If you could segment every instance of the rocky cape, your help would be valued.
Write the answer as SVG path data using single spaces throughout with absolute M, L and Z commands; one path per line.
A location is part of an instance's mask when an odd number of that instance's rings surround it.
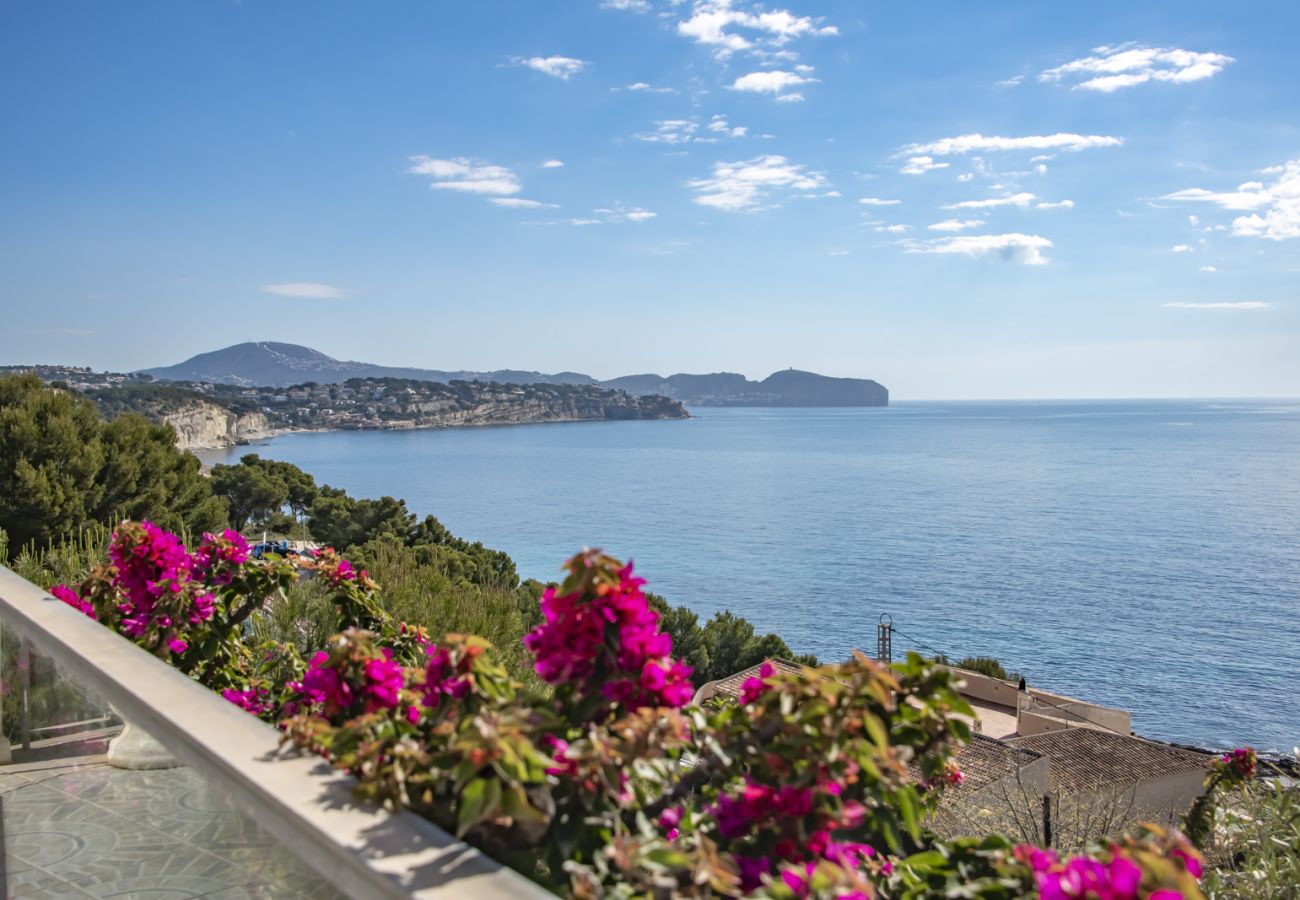
M 339 360 L 302 345 L 273 342 L 247 342 L 196 356 L 176 365 L 142 370 L 135 374 L 161 381 L 184 381 L 248 387 L 286 387 L 307 382 L 336 385 L 354 378 L 395 378 L 448 384 L 457 381 L 526 385 L 598 385 L 641 396 L 659 395 L 688 404 L 706 406 L 888 406 L 888 390 L 872 379 L 835 378 L 793 369 L 778 372 L 758 382 L 734 373 L 657 375 L 653 374 L 623 376 L 602 382 L 582 373 L 566 372 L 551 374 L 523 370 L 453 371 L 395 367 Z
M 689 417 L 681 402 L 660 396 L 638 396 L 596 385 L 538 384 L 507 384 L 455 381 L 448 384 L 416 379 L 382 378 L 354 378 L 340 384 L 305 383 L 288 387 L 243 387 L 198 383 L 161 384 L 137 381 L 84 391 L 108 417 L 132 411 L 175 428 L 179 448 L 190 450 L 228 447 L 290 431 L 315 430 L 391 430 L 445 427 L 639 419 L 677 419 Z

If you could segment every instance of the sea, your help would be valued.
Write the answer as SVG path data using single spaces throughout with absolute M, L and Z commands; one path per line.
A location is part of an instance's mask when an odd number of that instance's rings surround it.
M 1300 400 L 1134 401 L 898 402 L 888 408 L 693 408 L 689 420 L 567 423 L 425 430 L 288 434 L 247 447 L 201 454 L 207 462 L 231 462 L 247 451 L 290 462 L 355 496 L 404 498 L 419 515 L 434 514 L 457 535 L 509 552 L 524 577 L 557 578 L 564 559 L 588 545 L 633 561 L 651 590 L 706 617 L 727 608 L 822 660 L 844 659 L 856 648 L 874 656 L 881 617 L 893 622 L 893 652 L 995 657 L 1034 686 L 1129 710 L 1138 735 L 1216 748 L 1243 744 L 1286 753 L 1300 741 Z

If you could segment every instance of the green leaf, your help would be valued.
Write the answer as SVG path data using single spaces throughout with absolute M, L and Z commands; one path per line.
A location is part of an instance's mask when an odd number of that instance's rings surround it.
M 920 841 L 920 815 L 915 793 L 909 788 L 904 788 L 898 791 L 896 795 L 899 811 L 910 835 L 914 841 Z
M 457 838 L 462 837 L 475 825 L 494 812 L 501 804 L 501 784 L 497 779 L 477 778 L 469 782 L 461 793 L 457 821 Z

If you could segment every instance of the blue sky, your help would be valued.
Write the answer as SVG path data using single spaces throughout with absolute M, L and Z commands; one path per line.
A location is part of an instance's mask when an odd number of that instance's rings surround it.
M 339 3 L 336 2 L 8 3 L 0 33 L 0 305 L 0 363 L 66 362 L 120 370 L 169 363 L 243 339 L 301 342 L 341 358 L 442 368 L 576 370 L 602 377 L 638 372 L 735 371 L 758 377 L 788 366 L 881 380 L 897 398 L 1300 395 L 1300 92 L 1293 63 L 1300 8 L 1292 3 L 887 4 L 806 0 L 786 2 L 618 0 Z

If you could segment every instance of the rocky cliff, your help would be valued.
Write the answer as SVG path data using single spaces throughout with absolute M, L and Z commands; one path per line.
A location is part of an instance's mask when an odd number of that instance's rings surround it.
M 237 414 L 217 404 L 203 401 L 196 401 L 179 409 L 161 416 L 161 421 L 171 425 L 177 433 L 177 447 L 184 450 L 215 449 L 229 447 L 271 434 L 272 430 L 266 416 L 259 412 Z

